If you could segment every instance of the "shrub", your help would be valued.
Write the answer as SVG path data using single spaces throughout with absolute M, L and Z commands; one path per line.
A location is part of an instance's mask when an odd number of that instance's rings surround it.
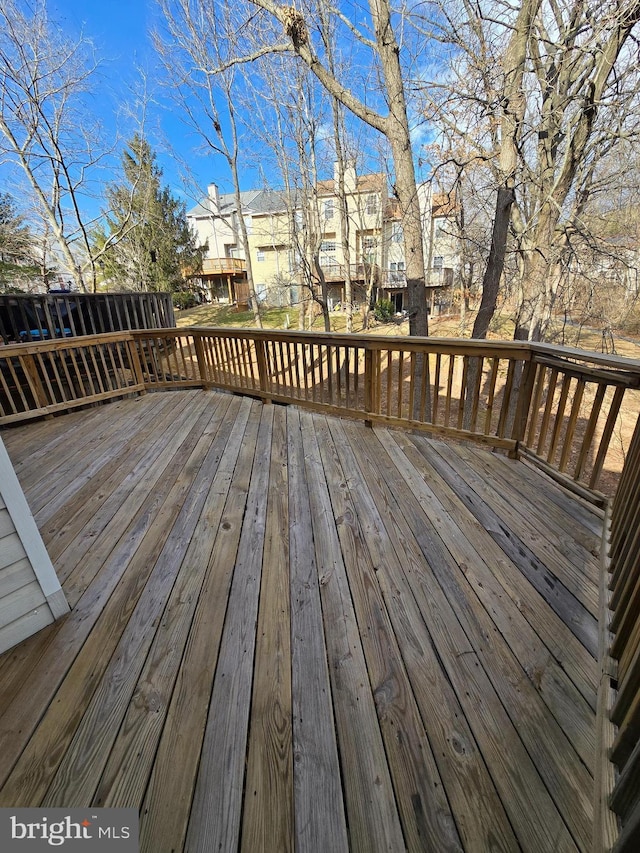
M 172 295 L 173 306 L 178 309 L 181 310 L 192 308 L 199 304 L 198 300 L 194 294 L 188 291 L 176 291 Z
M 393 303 L 388 299 L 384 298 L 377 301 L 374 306 L 373 312 L 376 320 L 381 323 L 385 323 L 390 322 L 393 316 Z

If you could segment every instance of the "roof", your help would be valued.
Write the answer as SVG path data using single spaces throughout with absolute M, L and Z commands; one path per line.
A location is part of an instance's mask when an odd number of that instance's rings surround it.
M 432 216 L 452 216 L 458 208 L 457 200 L 454 193 L 435 193 L 432 198 Z
M 195 205 L 191 210 L 187 211 L 187 216 L 199 218 L 204 217 L 209 217 L 216 213 L 220 215 L 229 215 L 236 210 L 235 193 L 223 193 L 218 195 L 219 203 L 219 211 L 215 211 L 213 207 L 211 198 L 208 195 Z M 248 207 L 253 199 L 260 191 L 251 190 L 249 191 L 241 191 L 240 195 L 243 207 Z
M 373 192 L 386 194 L 387 178 L 384 173 L 371 173 L 356 177 L 356 193 L 373 193 Z M 336 181 L 333 178 L 328 180 L 320 181 L 317 184 L 318 195 L 335 195 L 336 191 L 335 187 Z
M 283 212 L 287 210 L 286 195 L 283 191 L 268 190 L 255 190 L 241 191 L 240 195 L 243 211 L 256 215 L 271 213 Z M 228 216 L 237 210 L 234 193 L 219 194 L 219 211 L 214 211 L 211 199 L 207 196 L 186 213 L 188 217 L 202 218 L 214 215 Z M 294 193 L 294 198 L 298 195 Z

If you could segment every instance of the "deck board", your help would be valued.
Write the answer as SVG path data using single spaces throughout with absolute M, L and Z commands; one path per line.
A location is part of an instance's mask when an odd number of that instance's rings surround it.
M 0 805 L 133 806 L 141 811 L 141 850 L 151 853 L 188 850 L 514 851 L 588 850 L 591 841 L 596 675 L 592 603 L 599 517 L 528 466 L 479 450 L 209 391 L 191 390 L 151 394 L 4 431 L 3 437 L 74 611 L 0 658 Z

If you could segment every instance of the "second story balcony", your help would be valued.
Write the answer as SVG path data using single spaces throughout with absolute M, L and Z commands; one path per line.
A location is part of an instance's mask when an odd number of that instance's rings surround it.
M 373 263 L 358 263 L 349 265 L 350 275 L 353 282 L 360 282 L 367 284 L 372 281 L 377 284 L 380 274 L 380 269 L 378 265 Z M 346 279 L 346 265 L 336 263 L 327 259 L 320 259 L 320 265 L 326 280 L 330 282 L 344 282 Z
M 406 270 L 385 270 L 382 277 L 382 286 L 388 289 L 403 288 L 407 287 Z
M 246 273 L 246 261 L 240 258 L 224 257 L 222 258 L 204 258 L 202 264 L 202 272 L 204 276 L 238 276 Z

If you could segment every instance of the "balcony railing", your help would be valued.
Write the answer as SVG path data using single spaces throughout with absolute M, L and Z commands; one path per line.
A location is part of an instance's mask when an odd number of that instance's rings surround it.
M 202 273 L 206 275 L 238 275 L 246 272 L 246 263 L 245 259 L 235 258 L 226 258 L 204 258 L 202 264 Z
M 373 278 L 374 282 L 378 280 L 380 273 L 378 265 L 369 263 L 349 264 L 351 280 L 367 282 Z M 330 262 L 321 258 L 320 265 L 326 280 L 329 281 L 345 281 L 347 265 Z
M 406 271 L 402 270 L 387 270 L 383 272 L 382 286 L 386 288 L 403 288 L 407 287 Z
M 429 273 L 427 280 L 427 287 L 435 288 L 448 287 L 453 284 L 453 269 L 448 267 L 444 268 L 433 268 Z M 402 288 L 407 287 L 406 270 L 385 270 L 382 274 L 382 286 L 389 289 Z
M 221 388 L 275 402 L 291 403 L 314 410 L 479 442 L 501 449 L 538 466 L 582 497 L 605 507 L 605 533 L 601 579 L 600 662 L 594 839 L 610 850 L 620 830 L 617 851 L 635 851 L 633 834 L 640 812 L 640 495 L 640 361 L 533 343 L 382 337 L 193 327 L 189 329 L 146 330 L 0 347 L 0 424 L 7 424 L 133 393 L 192 386 Z M 601 492 L 613 439 L 621 431 L 623 410 L 638 420 L 618 482 L 605 484 L 612 501 Z M 608 760 L 617 762 L 618 775 Z

